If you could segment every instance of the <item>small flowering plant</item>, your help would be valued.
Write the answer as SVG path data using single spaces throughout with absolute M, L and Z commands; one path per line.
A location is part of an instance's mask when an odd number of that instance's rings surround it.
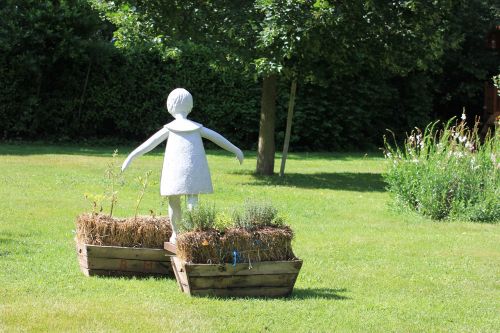
M 395 139 L 392 145 L 384 136 L 384 149 L 385 157 L 389 161 L 385 179 L 398 207 L 405 207 L 435 219 L 456 219 L 486 222 L 500 222 L 500 158 L 498 154 L 500 146 L 500 135 L 488 133 L 482 141 L 479 135 L 479 122 L 476 118 L 473 129 L 467 126 L 465 111 L 459 121 L 452 119 L 438 130 L 438 122 L 431 123 L 423 131 L 417 128 L 407 136 L 402 147 L 397 144 Z

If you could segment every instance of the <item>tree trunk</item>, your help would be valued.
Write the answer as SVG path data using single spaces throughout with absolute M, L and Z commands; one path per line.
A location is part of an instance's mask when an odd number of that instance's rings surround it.
M 291 84 L 289 101 L 287 119 L 286 129 L 284 143 L 283 152 L 281 162 L 280 173 L 280 177 L 284 176 L 285 167 L 289 146 L 293 116 L 296 92 L 297 82 L 295 78 Z
M 277 75 L 271 75 L 264 78 L 263 82 L 261 104 L 261 109 L 259 130 L 258 151 L 256 173 L 263 175 L 273 175 L 274 171 L 275 145 L 275 122 L 276 106 L 277 84 Z
M 82 92 L 79 105 L 77 119 L 77 129 L 80 130 L 81 126 L 81 114 L 82 108 L 84 101 L 86 91 L 89 78 L 89 76 L 91 68 L 91 62 L 89 59 L 89 63 L 87 69 L 86 75 Z

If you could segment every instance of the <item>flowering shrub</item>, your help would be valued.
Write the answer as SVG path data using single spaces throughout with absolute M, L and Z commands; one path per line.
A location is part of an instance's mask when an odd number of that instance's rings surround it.
M 440 130 L 436 129 L 438 122 L 429 124 L 423 131 L 417 128 L 407 136 L 401 149 L 397 143 L 391 145 L 384 136 L 385 156 L 389 163 L 388 172 L 384 175 L 389 190 L 393 195 L 398 206 L 412 209 L 423 215 L 436 219 L 458 219 L 485 222 L 500 222 L 500 156 L 498 152 L 500 145 L 500 136 L 498 127 L 495 135 L 490 133 L 481 141 L 478 134 L 479 124 L 477 120 L 472 130 L 466 125 L 464 113 L 460 122 L 451 119 Z

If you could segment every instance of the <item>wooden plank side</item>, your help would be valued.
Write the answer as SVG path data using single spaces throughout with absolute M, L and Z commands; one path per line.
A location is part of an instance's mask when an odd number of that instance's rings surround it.
M 164 249 L 170 253 L 171 255 L 175 255 L 177 251 L 176 245 L 169 242 L 164 242 Z
M 251 288 L 233 288 L 211 289 L 206 289 L 192 290 L 190 295 L 197 296 L 206 296 L 229 297 L 285 297 L 290 295 L 293 290 L 289 287 L 253 287 Z
M 172 257 L 172 262 L 176 269 L 175 270 L 176 277 L 179 285 L 182 291 L 186 293 L 190 294 L 190 290 L 191 288 L 188 277 L 185 267 L 185 263 L 177 257 Z
M 233 288 L 242 287 L 289 287 L 293 285 L 297 276 L 296 272 L 291 274 L 270 274 L 248 275 L 218 276 L 220 277 L 189 277 L 189 282 L 191 286 L 192 290 L 205 289 Z
M 88 277 L 89 275 L 90 277 L 89 272 L 88 268 L 84 267 L 81 265 L 80 264 L 80 269 L 83 274 Z
M 184 292 L 184 287 L 182 283 L 181 282 L 181 278 L 179 275 L 179 270 L 177 267 L 176 257 L 173 257 L 171 261 L 171 263 L 172 269 L 175 275 L 176 279 L 176 280 L 181 291 Z
M 194 264 L 186 263 L 185 268 L 188 276 L 192 277 L 197 276 L 220 276 L 243 275 L 270 274 L 298 274 L 302 265 L 302 260 L 296 260 L 292 261 L 273 261 L 252 263 L 251 267 L 248 263 L 241 263 L 234 266 L 230 264 L 219 265 L 209 264 Z
M 86 255 L 90 257 L 108 258 L 127 259 L 141 260 L 158 261 L 162 261 L 166 262 L 170 261 L 171 254 L 163 249 L 137 248 L 127 247 L 105 246 L 101 246 L 84 244 L 79 247 L 79 253 Z M 80 249 L 82 250 L 80 253 Z
M 81 269 L 88 269 L 88 260 L 87 256 L 78 254 L 80 255 L 76 256 L 78 257 L 79 264 Z
M 120 271 L 106 270 L 86 269 L 87 273 L 83 272 L 86 276 L 90 276 L 113 277 L 165 277 L 165 274 L 156 273 L 140 272 Z
M 100 270 L 124 271 L 167 274 L 169 274 L 173 271 L 169 262 L 140 260 L 125 259 L 109 258 L 103 258 L 87 257 L 79 255 L 80 264 L 89 269 Z
M 76 243 L 77 254 L 79 255 L 82 255 L 87 256 L 87 246 L 88 245 L 77 242 Z

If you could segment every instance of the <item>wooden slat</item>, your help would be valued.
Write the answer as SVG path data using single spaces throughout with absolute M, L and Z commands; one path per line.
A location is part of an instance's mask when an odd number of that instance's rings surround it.
M 294 284 L 297 277 L 296 272 L 291 274 L 270 274 L 248 275 L 242 275 L 211 277 L 189 277 L 189 283 L 191 287 L 191 290 L 208 289 L 233 288 L 243 287 L 247 288 L 252 287 L 289 287 Z
M 123 271 L 101 270 L 82 268 L 81 267 L 82 272 L 87 276 L 96 276 L 119 277 L 165 277 L 165 274 L 155 273 L 135 272 Z
M 177 266 L 181 264 L 180 263 L 177 257 L 172 257 L 171 263 L 174 274 L 175 274 L 176 280 L 181 291 L 184 292 L 185 292 L 185 288 L 181 281 L 180 270 L 180 265 L 178 270 Z
M 86 255 L 90 257 L 107 258 L 128 259 L 141 260 L 160 261 L 169 262 L 172 255 L 163 249 L 137 248 L 109 246 L 102 246 L 83 244 L 77 243 L 77 254 Z
M 185 269 L 185 265 L 184 261 L 183 261 L 177 257 L 172 257 L 172 263 L 175 268 L 174 273 L 175 271 L 176 278 L 180 287 L 183 292 L 190 294 L 190 285 L 188 277 Z
M 176 245 L 169 242 L 164 242 L 164 249 L 170 253 L 171 255 L 175 255 L 177 253 L 177 249 Z
M 296 260 L 292 261 L 275 261 L 252 263 L 252 268 L 249 270 L 249 264 L 247 263 L 236 264 L 236 266 L 229 264 L 220 265 L 206 264 L 194 264 L 186 263 L 184 267 L 188 276 L 192 277 L 197 276 L 219 276 L 242 275 L 271 274 L 298 274 L 302 265 L 302 260 Z
M 233 288 L 211 289 L 206 289 L 192 290 L 190 295 L 197 296 L 208 296 L 231 297 L 285 297 L 291 294 L 292 290 L 292 287 L 258 287 L 256 288 Z
M 163 274 L 167 274 L 171 273 L 171 266 L 169 262 L 126 259 L 108 258 L 98 258 L 79 255 L 79 259 L 80 265 L 84 268 L 98 270 L 126 271 L 133 272 L 156 273 Z

